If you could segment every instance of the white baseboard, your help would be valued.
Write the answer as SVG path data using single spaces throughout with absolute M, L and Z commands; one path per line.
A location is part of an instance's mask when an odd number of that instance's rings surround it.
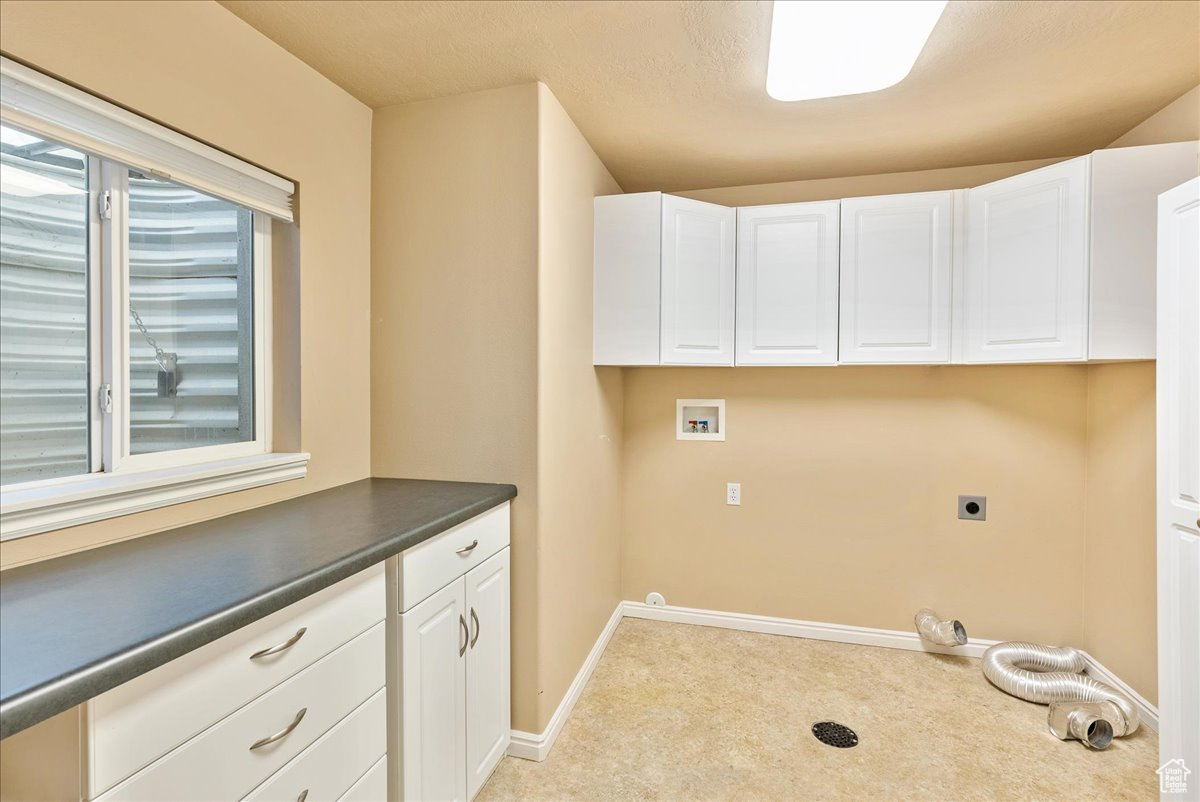
M 1109 685 L 1125 694 L 1137 706 L 1142 724 L 1157 733 L 1159 729 L 1159 716 L 1157 708 L 1126 683 L 1100 663 L 1091 655 L 1085 652 L 1087 666 L 1084 673 L 1093 678 Z
M 907 650 L 980 657 L 995 641 L 972 639 L 962 647 L 943 647 L 926 643 L 914 632 L 861 627 L 755 615 L 670 606 L 655 606 L 626 601 L 624 607 L 624 616 L 677 623 L 692 624 L 759 633 Z
M 606 648 L 623 615 L 624 603 L 618 603 L 612 615 L 606 624 L 543 732 L 539 734 L 513 730 L 508 752 L 510 756 L 537 761 L 544 761 L 553 745 Z
M 891 630 L 672 606 L 654 606 L 631 601 L 619 603 L 543 733 L 535 734 L 514 730 L 508 755 L 538 761 L 545 759 L 621 619 L 625 617 L 704 626 L 807 639 L 944 654 L 954 654 L 977 658 L 998 641 L 971 639 L 963 647 L 944 647 L 926 643 L 913 631 Z M 1156 708 L 1089 654 L 1084 652 L 1088 665 L 1085 673 L 1116 688 L 1127 695 L 1138 707 L 1144 725 L 1158 732 L 1158 713 Z

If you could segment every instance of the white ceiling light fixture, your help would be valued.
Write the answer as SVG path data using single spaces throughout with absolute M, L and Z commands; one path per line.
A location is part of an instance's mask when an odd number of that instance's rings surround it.
M 907 76 L 946 6 L 946 0 L 774 0 L 767 77 L 767 92 L 775 100 L 796 101 L 873 92 L 895 85 Z

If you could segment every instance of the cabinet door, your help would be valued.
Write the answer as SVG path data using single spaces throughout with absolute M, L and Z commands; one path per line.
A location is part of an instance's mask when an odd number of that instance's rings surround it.
M 688 365 L 733 365 L 734 314 L 735 209 L 673 196 L 663 195 L 662 200 L 662 269 L 661 359 L 663 364 Z
M 405 800 L 448 800 L 466 802 L 466 753 L 465 654 L 468 641 L 464 592 L 464 579 L 460 578 L 401 615 L 401 684 L 400 715 L 402 742 L 397 762 L 401 767 L 401 786 Z
M 833 364 L 837 362 L 838 316 L 838 227 L 839 205 L 837 201 L 738 208 L 737 309 L 737 365 L 784 365 Z
M 658 191 L 597 197 L 594 201 L 593 360 L 594 365 L 660 365 L 661 303 L 662 195 Z
M 467 787 L 469 798 L 473 798 L 506 753 L 511 737 L 510 692 L 510 594 L 509 549 L 505 548 L 466 574 L 466 600 L 470 630 L 469 647 L 466 656 L 466 687 Z
M 967 251 L 965 271 L 965 360 L 971 362 L 1057 361 L 1086 359 L 1088 271 L 1088 182 L 1090 157 L 1081 157 L 969 190 L 967 196 Z
M 1200 177 L 1160 195 L 1158 230 L 1157 379 L 1158 611 L 1160 759 L 1163 764 L 1180 760 L 1187 766 L 1200 767 L 1200 685 L 1197 681 L 1197 668 L 1200 664 L 1200 323 L 1196 317 L 1200 302 Z
M 839 361 L 856 363 L 947 363 L 950 359 L 950 333 L 954 195 L 952 191 L 846 199 L 841 203 L 840 290 L 840 328 Z

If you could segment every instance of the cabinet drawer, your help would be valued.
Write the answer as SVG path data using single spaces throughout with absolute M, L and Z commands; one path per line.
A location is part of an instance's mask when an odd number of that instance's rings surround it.
M 306 802 L 334 802 L 356 784 L 386 752 L 386 691 L 381 689 L 245 798 L 243 802 L 294 802 L 303 795 Z
M 383 620 L 386 613 L 386 590 L 382 565 L 376 565 L 89 701 L 88 722 L 92 746 L 88 797 L 93 797 L 107 789 Z M 291 641 L 302 628 L 306 631 L 289 647 L 253 660 L 250 655 Z
M 105 794 L 101 799 L 152 802 L 184 800 L 206 801 L 240 799 L 385 685 L 385 633 L 382 621 L 350 642 L 194 738 Z M 259 748 L 251 749 L 252 744 L 288 729 L 288 733 Z
M 387 757 L 381 759 L 337 802 L 385 802 L 387 798 Z
M 401 553 L 397 561 L 400 612 L 406 611 L 487 559 L 509 544 L 509 504 L 507 502 Z

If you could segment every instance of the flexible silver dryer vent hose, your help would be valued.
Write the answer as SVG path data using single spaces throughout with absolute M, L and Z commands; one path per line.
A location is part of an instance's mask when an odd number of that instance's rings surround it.
M 1118 711 L 1122 720 L 1110 722 L 1113 735 L 1119 737 L 1133 733 L 1139 725 L 1139 711 L 1128 697 L 1106 684 L 1081 674 L 1086 665 L 1083 653 L 1069 647 L 1051 647 L 1025 642 L 1002 642 L 992 646 L 984 653 L 982 666 L 985 677 L 996 687 L 1009 694 L 1028 701 L 1043 704 L 1079 702 L 1084 703 L 1110 702 L 1112 707 L 1105 705 L 1106 712 Z M 1085 738 L 1085 743 L 1096 748 L 1104 747 L 1088 742 Z
M 924 640 L 937 645 L 948 646 L 960 646 L 966 644 L 968 639 L 965 629 L 959 620 L 953 619 L 942 620 L 932 609 L 925 608 L 918 611 L 914 617 L 914 623 L 918 634 Z

